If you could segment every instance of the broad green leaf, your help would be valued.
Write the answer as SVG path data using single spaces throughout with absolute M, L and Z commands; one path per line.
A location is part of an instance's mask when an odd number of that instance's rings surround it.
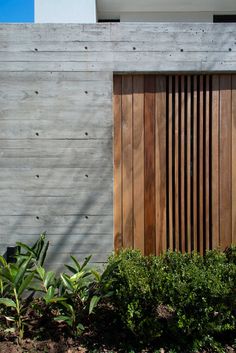
M 16 304 L 12 299 L 8 298 L 0 298 L 0 304 L 2 304 L 8 307 L 11 307 L 16 308 Z
M 7 266 L 7 262 L 4 257 L 0 255 L 0 261 L 5 268 Z
M 74 314 L 74 310 L 73 306 L 65 302 L 62 302 L 62 304 L 70 313 Z
M 25 261 L 19 269 L 15 278 L 14 281 L 15 286 L 18 287 L 22 280 L 25 274 L 27 269 L 28 269 L 28 266 L 32 258 L 32 254 L 28 259 L 28 260 Z
M 47 241 L 46 245 L 44 247 L 43 251 L 41 255 L 40 261 L 39 261 L 41 266 L 43 266 L 44 263 L 46 258 L 47 253 L 49 246 L 49 241 Z
M 38 292 L 45 292 L 45 291 L 42 287 L 41 285 L 34 284 L 30 284 L 28 289 L 31 291 Z
M 80 323 L 79 323 L 76 328 L 78 329 L 76 330 L 82 331 L 86 328 Z
M 90 302 L 89 309 L 89 313 L 90 315 L 93 311 L 93 310 L 97 305 L 100 299 L 101 298 L 97 296 L 93 296 Z
M 36 270 L 37 270 L 37 272 L 39 275 L 41 280 L 44 280 L 45 274 L 45 269 L 43 268 L 44 267 L 38 266 Z
M 89 262 L 92 257 L 92 255 L 91 255 L 87 257 L 86 256 L 85 260 L 81 266 L 81 270 L 84 269 Z
M 54 298 L 47 300 L 48 305 L 50 303 L 52 303 L 62 302 L 68 299 L 64 297 L 54 297 Z
M 62 322 L 66 322 L 69 326 L 73 326 L 73 323 L 70 317 L 61 315 L 62 316 L 59 316 L 53 319 L 56 321 Z
M 4 316 L 6 319 L 7 320 L 13 322 L 15 321 L 15 318 L 14 317 Z
M 65 265 L 67 264 L 63 265 L 71 272 L 74 274 L 77 273 L 77 270 L 71 266 L 69 265 Z
M 36 256 L 36 254 L 34 250 L 32 248 L 25 244 L 20 242 L 16 242 L 16 245 L 22 248 L 27 251 L 31 254 L 35 256 Z
M 0 277 L 4 280 L 8 280 L 6 281 L 12 285 L 14 281 L 14 280 L 10 271 L 8 267 L 4 268 L 2 268 L 0 272 Z
M 46 273 L 44 279 L 44 286 L 47 288 L 52 285 L 52 281 L 53 282 L 55 277 L 55 273 L 51 271 L 50 271 Z
M 45 296 L 45 300 L 47 301 L 51 300 L 54 296 L 55 292 L 55 288 L 51 286 L 50 286 Z
M 100 279 L 101 281 L 101 276 L 99 272 L 93 269 L 90 270 L 91 272 L 99 283 Z
M 69 277 L 65 274 L 61 274 L 61 278 L 63 283 L 66 288 L 73 292 L 74 292 L 74 288 L 71 282 Z
M 13 327 L 12 328 L 8 328 L 4 330 L 4 332 L 9 333 L 13 333 L 17 330 Z M 14 321 L 14 319 L 12 320 L 8 320 L 10 321 Z M 5 317 L 6 319 L 8 318 L 6 317 Z
M 69 278 L 73 281 L 78 281 L 79 279 L 84 277 L 85 273 L 84 271 L 80 271 L 82 272 L 78 272 Z
M 81 269 L 80 263 L 78 261 L 75 257 L 71 255 L 71 258 L 75 265 L 77 269 L 77 271 L 80 271 Z
M 29 289 L 29 285 L 34 277 L 34 272 L 32 272 L 32 273 L 26 276 L 22 282 L 20 286 L 18 291 L 18 295 L 21 296 L 23 292 L 27 289 Z

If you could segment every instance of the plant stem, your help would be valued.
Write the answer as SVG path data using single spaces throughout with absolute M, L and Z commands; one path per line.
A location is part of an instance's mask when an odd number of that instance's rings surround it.
M 20 313 L 21 311 L 18 295 L 15 287 L 14 289 L 14 293 L 16 305 L 17 317 L 17 327 L 19 331 L 19 344 L 21 344 L 24 334 L 24 332 L 21 318 L 21 314 Z

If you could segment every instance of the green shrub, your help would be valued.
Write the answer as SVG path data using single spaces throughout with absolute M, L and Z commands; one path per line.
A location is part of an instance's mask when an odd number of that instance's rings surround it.
M 236 323 L 235 309 L 236 267 L 232 253 L 225 254 L 218 251 L 209 251 L 203 258 L 196 253 L 188 254 L 183 254 L 176 252 L 169 252 L 159 257 L 153 256 L 148 257 L 142 256 L 140 252 L 131 250 L 125 250 L 110 258 L 108 267 L 117 263 L 112 275 L 112 288 L 113 292 L 112 301 L 119 311 L 121 319 L 126 328 L 140 339 L 149 342 L 159 337 L 159 341 L 171 341 L 183 351 L 183 347 L 189 346 L 187 351 L 195 351 L 203 347 L 218 347 L 216 340 L 223 335 L 230 334 L 235 335 Z

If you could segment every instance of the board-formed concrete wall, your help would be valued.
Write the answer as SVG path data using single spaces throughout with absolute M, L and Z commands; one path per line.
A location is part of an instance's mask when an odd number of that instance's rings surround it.
M 55 269 L 68 260 L 70 254 L 74 254 L 81 258 L 92 253 L 94 263 L 104 262 L 113 247 L 113 160 L 112 149 L 113 121 L 112 106 L 113 72 L 236 72 L 236 33 L 234 24 L 150 24 L 45 25 L 0 25 L 0 204 L 0 247 L 1 253 L 18 240 L 30 243 L 34 241 L 40 232 L 47 231 L 51 244 L 49 261 Z

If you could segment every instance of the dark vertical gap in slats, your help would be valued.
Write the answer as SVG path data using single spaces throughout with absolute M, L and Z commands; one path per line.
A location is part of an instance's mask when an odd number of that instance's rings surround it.
M 170 247 L 170 229 L 169 225 L 170 221 L 169 206 L 169 160 L 169 78 L 170 77 L 166 76 L 166 175 L 167 179 L 166 184 L 166 230 L 166 245 L 168 250 Z
M 177 111 L 178 111 L 177 120 L 178 127 L 176 133 L 177 131 L 177 148 L 178 150 L 177 155 L 176 166 L 174 166 L 178 169 L 176 170 L 177 182 L 177 186 L 178 194 L 176 195 L 177 201 L 178 206 L 176 210 L 177 214 L 178 222 L 176 231 L 176 235 L 178 246 L 177 250 L 181 250 L 182 245 L 181 238 L 181 230 L 182 232 L 181 225 L 181 76 L 178 76 L 178 96 L 177 100 L 178 104 Z
M 134 106 L 134 77 L 132 74 L 132 104 L 131 102 L 132 108 L 131 107 L 132 115 L 132 119 L 131 123 L 132 129 L 132 139 L 131 143 L 132 153 L 131 159 L 132 157 L 132 211 L 131 209 L 132 217 L 132 248 L 134 248 L 134 227 L 135 229 L 134 222 L 134 110 L 133 112 Z
M 194 173 L 194 124 L 194 76 L 191 76 L 190 83 L 190 88 L 191 94 L 190 92 L 191 98 L 191 114 L 190 112 L 191 118 L 191 155 L 190 153 L 191 167 L 190 172 L 191 177 L 191 181 L 190 188 L 192 197 L 191 198 L 190 210 L 191 228 L 191 246 L 190 250 L 193 251 L 194 249 Z
M 175 120 L 175 94 L 176 78 L 177 77 L 173 76 L 172 81 L 172 167 L 171 165 L 172 173 L 172 209 L 173 229 L 173 250 L 177 249 L 176 248 L 176 240 L 175 236 L 176 228 L 176 224 L 175 205 L 175 151 L 176 147 L 175 144 L 175 127 L 176 123 Z
M 185 240 L 185 248 L 183 249 L 185 252 L 188 251 L 188 222 L 188 170 L 187 159 L 189 146 L 187 136 L 188 138 L 187 130 L 188 126 L 187 121 L 188 107 L 188 97 L 187 82 L 188 76 L 185 76 L 184 79 L 184 130 L 184 144 L 185 148 L 184 155 L 184 195 L 185 203 L 184 218 L 185 232 L 184 236 Z
M 185 152 L 186 148 L 185 133 L 185 99 L 186 101 L 185 92 L 185 76 L 182 75 L 180 78 L 179 103 L 179 119 L 180 123 L 179 128 L 180 133 L 179 134 L 179 180 L 179 197 L 180 201 L 179 203 L 180 225 L 180 247 L 181 251 L 185 251 L 185 221 L 186 217 L 185 213 L 186 209 L 185 196 L 186 192 L 185 187 Z
M 199 176 L 200 154 L 200 142 L 199 144 L 200 138 L 200 92 L 200 83 L 199 76 L 197 76 L 197 117 L 196 115 L 197 123 L 197 134 L 196 138 L 197 148 L 197 167 L 196 172 L 197 190 L 196 194 L 197 202 L 197 226 L 198 224 L 197 231 L 197 251 L 200 251 L 200 239 L 199 235 L 200 221 L 200 215 L 199 211 L 200 201 L 199 195 L 200 191 L 200 187 L 199 180 L 200 180 Z
M 212 232 L 212 185 L 212 151 L 212 130 L 213 132 L 212 125 L 212 76 L 209 76 L 209 132 L 210 130 L 209 137 L 209 249 L 213 249 Z
M 186 78 L 185 86 L 186 94 L 186 108 L 185 113 L 186 135 L 186 147 L 187 145 L 185 158 L 186 172 L 186 251 L 191 252 L 191 200 L 192 196 L 191 191 L 191 77 L 189 74 Z
M 206 248 L 206 214 L 208 210 L 206 208 L 206 194 L 207 190 L 206 183 L 206 152 L 207 154 L 206 147 L 206 121 L 207 117 L 206 110 L 206 77 L 204 74 L 203 79 L 203 103 L 202 101 L 203 107 L 203 113 L 202 111 L 203 117 L 203 128 L 202 132 L 203 136 L 202 135 L 203 143 L 203 156 L 202 154 L 203 159 L 202 168 L 203 168 L 202 173 L 203 177 L 202 180 L 203 186 L 202 184 L 203 196 L 202 194 L 203 203 L 202 207 L 204 216 L 202 219 L 203 228 L 202 231 L 203 236 L 202 239 L 202 246 L 203 252 Z
M 205 88 L 206 86 L 205 111 L 205 135 L 205 209 L 206 211 L 204 219 L 205 219 L 205 250 L 209 250 L 209 192 L 210 186 L 209 169 L 210 163 L 209 158 L 210 152 L 209 148 L 210 144 L 209 141 L 210 131 L 209 106 L 210 108 L 209 99 L 209 75 L 206 75 L 206 83 Z
M 211 105 L 212 113 L 212 152 L 211 156 L 212 162 L 212 174 L 211 178 L 212 188 L 212 221 L 211 225 L 212 231 L 212 247 L 217 249 L 220 245 L 220 197 L 220 150 L 220 88 L 219 75 L 213 75 L 212 80 L 212 107 Z
M 194 142 L 193 151 L 193 199 L 194 197 L 193 204 L 193 212 L 194 218 L 193 222 L 194 226 L 194 248 L 197 252 L 198 248 L 198 77 L 194 75 L 194 90 L 193 94 L 194 98 L 194 105 L 193 110 L 194 114 L 193 121 L 194 119 L 193 136 L 193 144 Z
M 173 90 L 174 84 L 173 80 L 173 76 L 169 77 L 168 108 L 169 112 L 168 119 L 168 159 L 169 181 L 168 183 L 169 187 L 168 193 L 169 203 L 169 249 L 172 250 L 174 249 L 174 196 L 173 198 L 174 192 L 174 183 L 173 172 L 174 150 L 174 133 L 173 135 L 174 128 L 174 124 L 173 117 L 174 111 Z
M 203 75 L 200 75 L 200 102 L 199 121 L 200 119 L 199 126 L 199 130 L 200 128 L 199 135 L 200 136 L 199 143 L 199 150 L 200 154 L 199 159 L 199 224 L 200 248 L 199 250 L 201 255 L 203 255 L 204 239 L 204 215 L 203 211 L 204 197 L 204 192 L 203 188 L 204 182 L 204 148 L 203 142 L 204 140 L 204 132 L 203 128 L 204 116 L 204 108 L 203 104 L 204 90 L 203 83 L 204 79 Z
M 156 254 L 160 254 L 162 252 L 166 250 L 166 183 L 166 77 L 162 75 L 159 75 L 155 77 L 156 88 L 155 89 L 155 157 L 155 181 L 156 219 Z
M 155 230 L 155 216 L 156 212 L 155 207 L 155 75 L 147 75 L 145 79 L 145 190 L 145 195 L 144 193 L 145 201 L 144 221 L 145 237 L 145 255 L 155 254 L 156 247 L 155 240 L 156 231 Z

